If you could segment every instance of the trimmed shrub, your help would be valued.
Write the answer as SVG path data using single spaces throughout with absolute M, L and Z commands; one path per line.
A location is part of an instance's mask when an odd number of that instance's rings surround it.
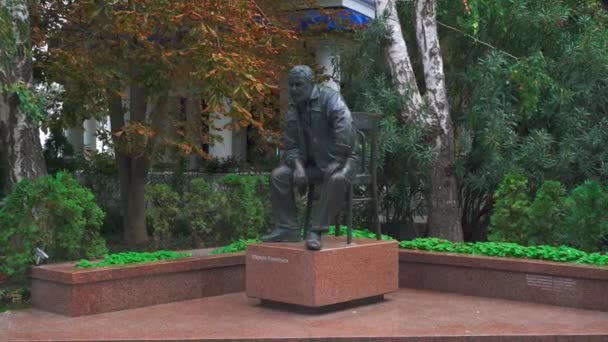
M 269 228 L 271 214 L 268 189 L 268 177 L 232 174 L 223 177 L 214 183 L 209 182 L 203 178 L 198 178 L 191 181 L 189 186 L 181 196 L 166 185 L 154 185 L 149 187 L 147 197 L 150 205 L 147 211 L 154 248 L 165 248 L 170 247 L 173 240 L 180 238 L 188 239 L 192 247 L 218 246 L 238 239 L 253 239 L 258 237 Z
M 507 175 L 500 184 L 494 196 L 495 204 L 491 220 L 490 233 L 488 237 L 490 241 L 507 241 L 525 244 L 527 239 L 522 228 L 524 224 L 526 215 L 526 211 L 530 205 L 530 201 L 527 192 L 527 179 L 521 175 Z
M 230 215 L 229 211 L 230 209 L 224 192 L 216 188 L 210 183 L 202 178 L 191 180 L 189 191 L 184 194 L 182 204 L 184 220 L 189 229 L 191 240 L 196 247 L 213 245 L 216 241 L 220 240 L 226 229 L 232 229 L 224 227 L 228 224 L 226 218 Z
M 226 207 L 224 220 L 226 225 L 224 232 L 218 242 L 225 243 L 240 239 L 251 239 L 256 238 L 263 234 L 269 227 L 271 218 L 271 212 L 269 196 L 269 181 L 267 176 L 245 176 L 232 174 L 219 179 L 219 184 L 226 193 L 227 207 Z
M 537 192 L 534 200 L 526 210 L 525 213 L 524 223 L 522 227 L 525 235 L 525 245 L 531 245 L 559 244 L 564 243 L 560 237 L 564 222 L 565 213 L 564 208 L 565 193 L 559 181 L 545 181 Z
M 179 217 L 180 211 L 179 195 L 166 184 L 155 184 L 147 187 L 145 194 L 146 199 L 150 205 L 146 212 L 147 221 L 151 229 L 151 239 L 150 244 L 155 249 L 162 248 L 166 248 L 172 243 L 174 236 L 174 231 Z
M 525 245 L 567 245 L 583 250 L 592 252 L 601 250 L 603 240 L 608 234 L 608 191 L 597 182 L 589 181 L 575 188 L 566 196 L 563 188 L 558 181 L 545 181 L 540 187 L 536 193 L 532 202 L 529 198 L 526 178 L 520 175 L 509 175 L 504 178 L 495 194 L 496 203 L 491 219 L 490 233 L 489 237 L 491 241 L 513 242 Z
M 562 233 L 564 242 L 577 248 L 588 251 L 596 251 L 601 249 L 601 245 L 602 239 L 608 235 L 608 193 L 605 188 L 595 181 L 588 181 L 572 190 L 571 194 L 565 199 L 565 219 Z
M 53 176 L 40 177 L 34 181 L 24 180 L 15 185 L 12 191 L 5 199 L 5 205 L 0 211 L 0 271 L 17 280 L 24 280 L 27 268 L 34 261 L 34 249 L 38 247 L 44 250 L 54 261 L 79 258 L 85 256 L 91 258 L 102 256 L 107 253 L 105 242 L 100 236 L 99 232 L 105 213 L 94 203 L 94 197 L 90 190 L 83 187 L 68 173 L 60 172 Z

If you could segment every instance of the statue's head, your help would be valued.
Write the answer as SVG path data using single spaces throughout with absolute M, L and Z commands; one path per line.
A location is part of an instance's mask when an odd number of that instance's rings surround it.
M 288 78 L 289 90 L 289 94 L 292 100 L 297 103 L 305 102 L 309 99 L 311 94 L 314 87 L 314 74 L 311 68 L 305 65 L 299 65 L 294 67 L 289 71 Z

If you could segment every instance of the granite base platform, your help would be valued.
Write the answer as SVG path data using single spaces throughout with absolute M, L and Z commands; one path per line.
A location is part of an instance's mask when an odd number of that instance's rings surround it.
M 311 342 L 381 341 L 386 342 L 408 341 L 413 342 L 608 342 L 608 312 L 604 312 L 462 295 L 452 293 L 405 289 L 385 295 L 385 300 L 379 303 L 316 315 L 308 315 L 288 310 L 275 309 L 260 305 L 259 300 L 247 298 L 242 292 L 88 316 L 68 317 L 33 309 L 0 313 L 0 341 L 41 342 L 82 342 L 86 341 L 105 342 L 167 341 L 208 342 L 268 342 L 272 341 Z
M 80 316 L 193 299 L 243 291 L 245 283 L 244 254 L 231 254 L 212 256 L 207 255 L 209 250 L 195 250 L 192 257 L 175 260 L 130 265 L 121 267 L 111 267 L 87 269 L 76 269 L 73 263 L 50 264 L 32 268 L 30 275 L 31 281 L 31 301 L 34 308 L 45 310 L 70 316 Z
M 323 240 L 324 248 L 320 251 L 310 251 L 305 248 L 304 242 L 294 243 L 260 243 L 247 246 L 246 257 L 246 296 L 272 302 L 276 302 L 314 308 L 320 308 L 342 303 L 381 296 L 398 290 L 398 250 L 396 241 L 380 241 L 368 239 L 354 239 L 352 244 L 347 245 L 345 237 L 324 236 Z
M 417 289 L 458 293 L 468 295 L 479 296 L 586 309 L 608 311 L 608 267 L 599 267 L 525 259 L 487 257 L 448 253 L 402 250 L 399 254 L 400 263 L 399 267 L 400 287 Z

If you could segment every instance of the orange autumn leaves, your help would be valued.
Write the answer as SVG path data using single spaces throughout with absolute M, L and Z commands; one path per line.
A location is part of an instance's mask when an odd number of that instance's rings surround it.
M 278 101 L 269 101 L 275 94 L 279 75 L 288 64 L 297 35 L 282 18 L 283 12 L 278 11 L 280 0 L 253 1 L 249 0 L 203 0 L 191 1 L 167 0 L 85 1 L 74 1 L 70 6 L 49 5 L 39 10 L 47 13 L 46 18 L 62 18 L 59 24 L 45 26 L 49 44 L 48 58 L 41 61 L 40 66 L 46 69 L 55 81 L 65 85 L 67 101 L 81 102 L 82 116 L 90 115 L 91 110 L 103 112 L 107 94 L 119 94 L 132 83 L 145 88 L 149 97 L 167 96 L 177 93 L 199 98 L 205 103 L 200 110 L 201 122 L 220 112 L 231 116 L 234 125 L 242 127 L 252 126 L 263 133 L 267 123 L 275 118 Z M 126 126 L 118 132 L 128 135 L 140 134 L 144 141 L 159 137 L 164 130 L 154 126 L 154 120 L 140 120 L 137 124 L 148 128 L 131 129 Z M 181 150 L 188 153 L 199 152 L 200 141 L 209 140 L 199 132 L 196 137 L 178 133 L 173 143 Z M 180 113 L 169 113 L 173 115 L 167 122 L 180 122 Z

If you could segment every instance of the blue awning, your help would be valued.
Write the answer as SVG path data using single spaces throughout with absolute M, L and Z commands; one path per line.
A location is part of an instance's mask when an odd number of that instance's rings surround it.
M 303 31 L 315 27 L 323 26 L 323 28 L 329 31 L 336 30 L 349 30 L 359 26 L 364 26 L 372 19 L 352 9 L 341 8 L 339 9 L 332 9 L 323 11 L 323 13 L 317 10 L 309 10 L 299 13 L 295 19 L 300 22 L 299 29 Z

